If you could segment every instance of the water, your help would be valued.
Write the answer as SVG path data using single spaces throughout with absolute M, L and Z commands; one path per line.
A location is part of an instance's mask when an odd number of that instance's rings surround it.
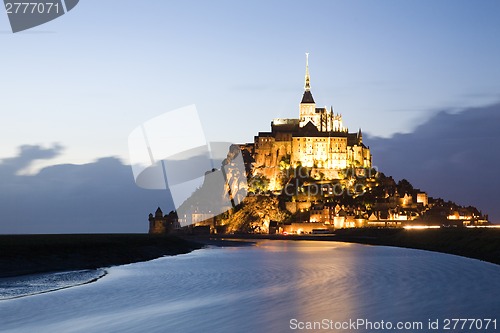
M 0 278 L 0 300 L 13 299 L 62 289 L 93 282 L 106 275 L 106 271 L 102 269 L 96 270 L 85 270 L 40 274 L 30 275 L 18 277 Z
M 443 332 L 444 319 L 452 318 L 496 319 L 500 331 L 500 266 L 455 256 L 416 250 L 329 242 L 299 241 L 260 241 L 256 247 L 209 248 L 178 256 L 161 258 L 153 261 L 109 268 L 107 275 L 96 282 L 62 290 L 9 300 L 0 301 L 0 332 L 278 332 L 291 332 L 293 324 L 327 320 L 339 323 L 361 319 L 373 323 L 422 322 L 423 327 L 406 330 L 391 330 L 391 332 Z M 439 330 L 427 329 L 429 321 L 439 320 Z M 388 331 L 358 327 L 361 332 Z M 332 329 L 332 333 L 349 331 Z

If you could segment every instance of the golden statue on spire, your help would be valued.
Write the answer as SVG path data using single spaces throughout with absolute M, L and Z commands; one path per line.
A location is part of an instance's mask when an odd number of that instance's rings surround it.
M 305 83 L 305 89 L 306 91 L 310 91 L 310 80 L 308 64 L 308 59 L 309 53 L 306 53 L 306 66 Z

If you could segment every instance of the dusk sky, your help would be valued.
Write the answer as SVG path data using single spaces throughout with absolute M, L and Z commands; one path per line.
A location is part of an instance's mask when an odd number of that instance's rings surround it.
M 58 151 L 36 164 L 26 164 L 28 170 L 61 163 L 81 164 L 93 162 L 99 158 L 116 157 L 128 164 L 128 136 L 134 128 L 151 118 L 187 105 L 196 105 L 208 141 L 251 142 L 258 131 L 267 131 L 273 118 L 297 118 L 304 85 L 305 52 L 309 52 L 311 90 L 318 106 L 330 106 L 343 115 L 345 125 L 352 131 L 362 128 L 364 133 L 386 139 L 397 133 L 410 133 L 443 110 L 453 113 L 469 108 L 491 105 L 500 102 L 500 1 L 463 1 L 248 1 L 171 1 L 82 0 L 72 11 L 53 21 L 30 30 L 12 34 L 6 13 L 0 14 L 1 75 L 0 88 L 0 160 L 17 157 L 21 145 L 36 145 Z
M 344 116 L 344 123 L 353 131 L 360 127 L 368 134 L 387 137 L 397 132 L 408 132 L 442 109 L 458 109 L 492 103 L 500 100 L 500 24 L 498 20 L 499 1 L 309 1 L 241 2 L 227 1 L 189 1 L 175 2 L 153 1 L 99 1 L 85 0 L 61 18 L 25 32 L 11 34 L 6 14 L 0 15 L 0 44 L 2 48 L 0 157 L 13 156 L 21 144 L 64 145 L 65 151 L 53 163 L 85 163 L 98 157 L 117 156 L 128 160 L 127 137 L 136 126 L 157 115 L 187 105 L 196 104 L 208 139 L 212 141 L 248 142 L 260 130 L 267 130 L 273 117 L 296 117 L 303 88 L 305 52 L 309 52 L 312 91 L 318 105 L 331 105 Z

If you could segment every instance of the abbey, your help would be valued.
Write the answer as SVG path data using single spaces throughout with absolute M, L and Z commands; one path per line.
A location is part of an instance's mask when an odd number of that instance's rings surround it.
M 305 90 L 299 108 L 299 119 L 274 119 L 271 123 L 271 132 L 259 132 L 254 139 L 254 143 L 245 147 L 250 151 L 255 162 L 253 166 L 254 174 L 260 174 L 270 179 L 269 190 L 279 190 L 280 186 L 277 175 L 281 164 L 285 163 L 295 168 L 302 166 L 312 169 L 312 175 L 320 175 L 323 180 L 339 179 L 339 171 L 352 167 L 363 168 L 371 168 L 372 162 L 370 151 L 363 143 L 361 129 L 354 133 L 349 133 L 347 128 L 343 124 L 341 115 L 333 113 L 333 108 L 317 107 L 311 92 L 308 59 L 308 54 L 306 54 Z
M 160 209 L 149 215 L 150 233 L 167 233 L 171 232 L 204 233 L 214 232 L 227 233 L 268 233 L 299 234 L 330 233 L 337 229 L 368 227 L 387 228 L 398 227 L 419 228 L 447 226 L 488 225 L 488 218 L 474 207 L 462 207 L 452 202 L 430 197 L 404 179 L 398 182 L 373 167 L 370 149 L 364 144 L 361 130 L 352 133 L 344 126 L 341 114 L 335 114 L 332 108 L 317 108 L 311 91 L 308 58 L 306 53 L 305 87 L 299 107 L 299 117 L 291 119 L 273 119 L 270 132 L 259 132 L 252 143 L 231 145 L 227 156 L 222 162 L 220 170 L 213 169 L 206 173 L 203 184 L 174 212 L 164 216 Z M 181 229 L 180 225 L 194 227 Z M 221 177 L 214 177 L 218 171 Z M 221 213 L 214 213 L 214 208 Z

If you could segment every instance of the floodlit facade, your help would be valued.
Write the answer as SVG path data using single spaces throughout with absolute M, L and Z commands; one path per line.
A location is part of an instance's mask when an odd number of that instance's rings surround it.
M 255 161 L 253 169 L 255 173 L 266 176 L 269 180 L 269 190 L 276 190 L 280 188 L 278 177 L 280 169 L 280 164 L 287 164 L 295 168 L 300 166 L 314 169 L 312 174 L 320 174 L 323 180 L 339 179 L 339 172 L 351 167 L 368 168 L 372 167 L 372 159 L 369 148 L 363 144 L 361 128 L 358 132 L 350 133 L 343 123 L 341 114 L 335 114 L 332 107 L 316 107 L 310 88 L 310 78 L 307 53 L 306 56 L 306 68 L 304 92 L 299 107 L 299 119 L 274 119 L 271 124 L 271 132 L 261 132 L 255 137 L 252 147 L 252 154 Z

